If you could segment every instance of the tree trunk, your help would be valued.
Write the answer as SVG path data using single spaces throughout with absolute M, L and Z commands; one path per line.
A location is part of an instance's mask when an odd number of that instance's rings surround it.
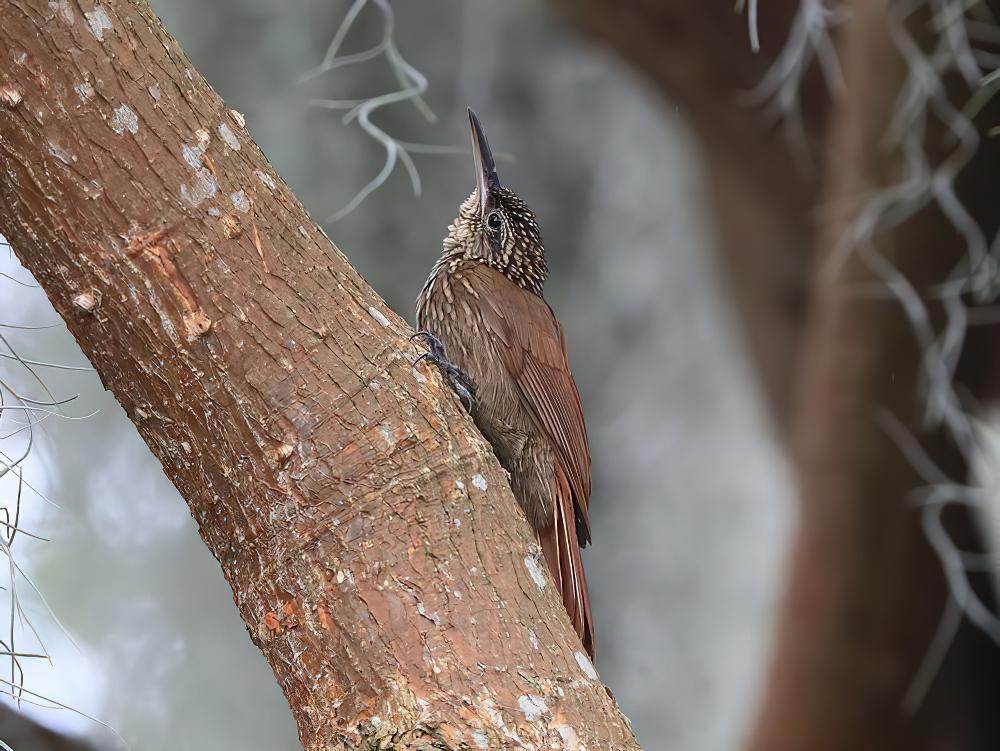
M 221 564 L 253 641 L 262 649 L 288 699 L 305 748 L 638 748 L 630 729 L 582 651 L 501 468 L 459 404 L 436 375 L 410 368 L 417 349 L 406 341 L 410 330 L 361 279 L 275 175 L 234 111 L 227 110 L 142 0 L 83 3 L 7 0 L 0 7 L 0 230 L 35 277 L 191 508 L 204 539 Z
M 14 751 L 28 750 L 33 751 L 98 751 L 92 745 L 83 740 L 56 733 L 31 719 L 25 715 L 5 705 L 0 705 L 0 740 Z
M 962 625 L 916 714 L 904 709 L 904 696 L 916 680 L 949 597 L 939 561 L 925 537 L 911 492 L 925 483 L 877 417 L 889 413 L 938 466 L 963 483 L 969 469 L 951 441 L 923 428 L 922 350 L 897 299 L 865 300 L 855 292 L 886 286 L 856 248 L 836 278 L 823 266 L 874 187 L 894 184 L 904 173 L 904 154 L 885 150 L 885 137 L 907 69 L 888 32 L 888 3 L 863 0 L 826 6 L 847 6 L 846 23 L 833 32 L 846 78 L 846 96 L 828 96 L 814 67 L 800 82 L 804 136 L 818 162 L 803 169 L 788 142 L 747 99 L 781 50 L 801 2 L 759 2 L 761 54 L 751 52 L 746 18 L 734 14 L 731 0 L 695 4 L 674 0 L 553 0 L 583 29 L 617 49 L 681 107 L 703 146 L 721 259 L 729 273 L 733 297 L 777 425 L 791 451 L 801 497 L 801 521 L 789 567 L 788 593 L 780 613 L 769 679 L 762 691 L 762 710 L 749 744 L 751 751 L 821 751 L 825 749 L 994 749 L 1000 734 L 995 717 L 995 689 L 1000 657 L 994 644 L 973 626 Z M 965 251 L 965 241 L 938 209 L 927 208 L 902 225 L 877 235 L 872 247 L 922 294 L 943 280 Z M 989 238 L 996 231 L 995 182 L 1000 153 L 996 138 L 983 140 L 976 158 L 959 180 L 960 197 Z M 995 374 L 996 331 L 966 340 L 962 376 Z M 967 508 L 956 508 L 948 524 L 969 551 L 980 549 Z M 934 130 L 925 145 L 934 152 L 955 146 Z M 960 107 L 966 100 L 958 75 L 945 80 Z M 981 133 L 1000 117 L 991 103 Z
M 733 12 L 734 0 L 645 0 L 552 0 L 568 17 L 589 34 L 615 48 L 659 87 L 672 107 L 677 105 L 701 142 L 712 222 L 722 266 L 764 394 L 780 429 L 791 425 L 795 370 L 808 300 L 808 286 L 816 228 L 810 214 L 822 185 L 822 174 L 797 162 L 782 131 L 766 127 L 760 108 L 749 105 L 750 93 L 765 75 L 772 55 L 755 55 L 750 51 L 746 20 Z M 765 51 L 774 50 L 787 35 L 798 0 L 771 0 L 760 3 L 761 36 Z M 805 124 L 810 142 L 822 135 L 826 105 L 820 80 L 810 75 L 803 84 Z
M 859 290 L 887 289 L 886 269 L 904 279 L 930 312 L 929 324 L 939 331 L 944 320 L 941 304 L 930 297 L 967 250 L 950 219 L 932 204 L 890 230 L 877 231 L 852 247 L 838 271 L 834 265 L 875 187 L 896 185 L 907 173 L 903 148 L 886 148 L 888 132 L 909 68 L 890 36 L 889 4 L 855 0 L 839 46 L 849 93 L 832 113 L 824 205 L 830 207 L 820 223 L 815 279 L 798 378 L 792 447 L 803 505 L 800 530 L 789 566 L 789 584 L 775 640 L 776 650 L 759 722 L 749 748 L 753 751 L 933 749 L 994 749 L 998 738 L 995 710 L 988 698 L 998 670 L 996 648 L 972 625 L 960 630 L 947 655 L 935 655 L 933 641 L 950 595 L 940 564 L 924 532 L 913 492 L 930 482 L 900 443 L 901 435 L 910 437 L 944 474 L 963 482 L 968 472 L 963 455 L 943 429 L 929 429 L 925 423 L 927 392 L 924 343 L 919 340 L 903 302 L 892 295 L 859 295 Z M 912 703 L 906 700 L 927 656 L 944 658 L 925 697 Z M 972 550 L 979 544 L 966 508 L 956 510 L 952 533 Z M 995 147 L 987 143 L 966 175 L 985 188 L 983 168 L 996 160 Z M 941 162 L 941 149 L 953 149 L 939 129 L 932 129 L 924 145 L 932 165 Z M 918 17 L 909 31 L 925 36 Z

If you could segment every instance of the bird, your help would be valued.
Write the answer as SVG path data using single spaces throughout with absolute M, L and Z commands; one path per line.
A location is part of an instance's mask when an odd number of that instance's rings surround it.
M 589 444 L 578 390 L 569 366 L 564 331 L 542 294 L 548 273 L 543 241 L 535 214 L 522 199 L 500 182 L 490 147 L 478 117 L 468 109 L 476 180 L 474 190 L 460 205 L 457 218 L 449 225 L 443 248 L 418 297 L 416 311 L 418 334 L 430 347 L 420 358 L 438 365 L 510 477 L 512 491 L 536 535 L 549 570 L 560 591 L 565 609 L 590 658 L 594 658 L 594 627 L 581 551 L 591 540 L 588 506 L 591 489 Z

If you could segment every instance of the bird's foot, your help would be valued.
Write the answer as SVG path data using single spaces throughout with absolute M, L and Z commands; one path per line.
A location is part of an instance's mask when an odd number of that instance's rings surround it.
M 453 390 L 457 394 L 466 410 L 471 412 L 476 389 L 470 377 L 459 367 L 447 359 L 444 346 L 438 337 L 426 330 L 421 330 L 410 337 L 411 341 L 424 338 L 430 349 L 418 357 L 412 363 L 413 367 L 424 360 L 436 366 Z

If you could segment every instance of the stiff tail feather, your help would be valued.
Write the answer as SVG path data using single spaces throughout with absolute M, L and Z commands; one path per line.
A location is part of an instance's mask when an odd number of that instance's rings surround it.
M 560 467 L 556 468 L 557 489 L 555 496 L 553 525 L 539 532 L 539 540 L 550 572 L 560 589 L 565 608 L 590 658 L 594 660 L 594 628 L 579 541 L 576 530 L 574 503 L 569 485 Z

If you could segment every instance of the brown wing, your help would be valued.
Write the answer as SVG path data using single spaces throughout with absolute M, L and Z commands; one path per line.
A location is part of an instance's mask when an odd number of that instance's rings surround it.
M 539 540 L 549 569 L 559 586 L 565 608 L 575 629 L 592 660 L 595 656 L 595 634 L 585 574 L 583 567 L 578 532 L 573 528 L 572 519 L 573 510 L 572 493 L 566 476 L 558 462 L 555 468 L 554 522 L 549 528 L 538 531 Z
M 497 338 L 497 347 L 508 371 L 517 383 L 524 401 L 555 449 L 573 497 L 578 531 L 583 545 L 590 541 L 588 503 L 591 490 L 589 445 L 578 391 L 569 366 L 563 331 L 547 302 L 534 294 L 518 289 L 519 294 L 511 294 L 506 286 L 513 284 L 493 268 L 481 265 L 472 272 L 479 277 L 475 286 L 487 293 L 481 303 L 485 325 L 490 336 Z M 504 295 L 488 293 L 498 285 L 504 285 Z
M 560 589 L 565 608 L 589 655 L 594 658 L 594 628 L 580 550 L 590 539 L 588 504 L 590 489 L 590 453 L 579 396 L 569 366 L 562 329 L 548 305 L 539 297 L 514 287 L 513 283 L 489 267 L 482 266 L 474 271 L 478 278 L 474 286 L 486 295 L 481 304 L 484 324 L 505 366 L 517 385 L 524 404 L 555 450 L 553 524 L 546 529 L 537 530 L 547 564 Z M 489 294 L 500 284 L 504 294 Z

